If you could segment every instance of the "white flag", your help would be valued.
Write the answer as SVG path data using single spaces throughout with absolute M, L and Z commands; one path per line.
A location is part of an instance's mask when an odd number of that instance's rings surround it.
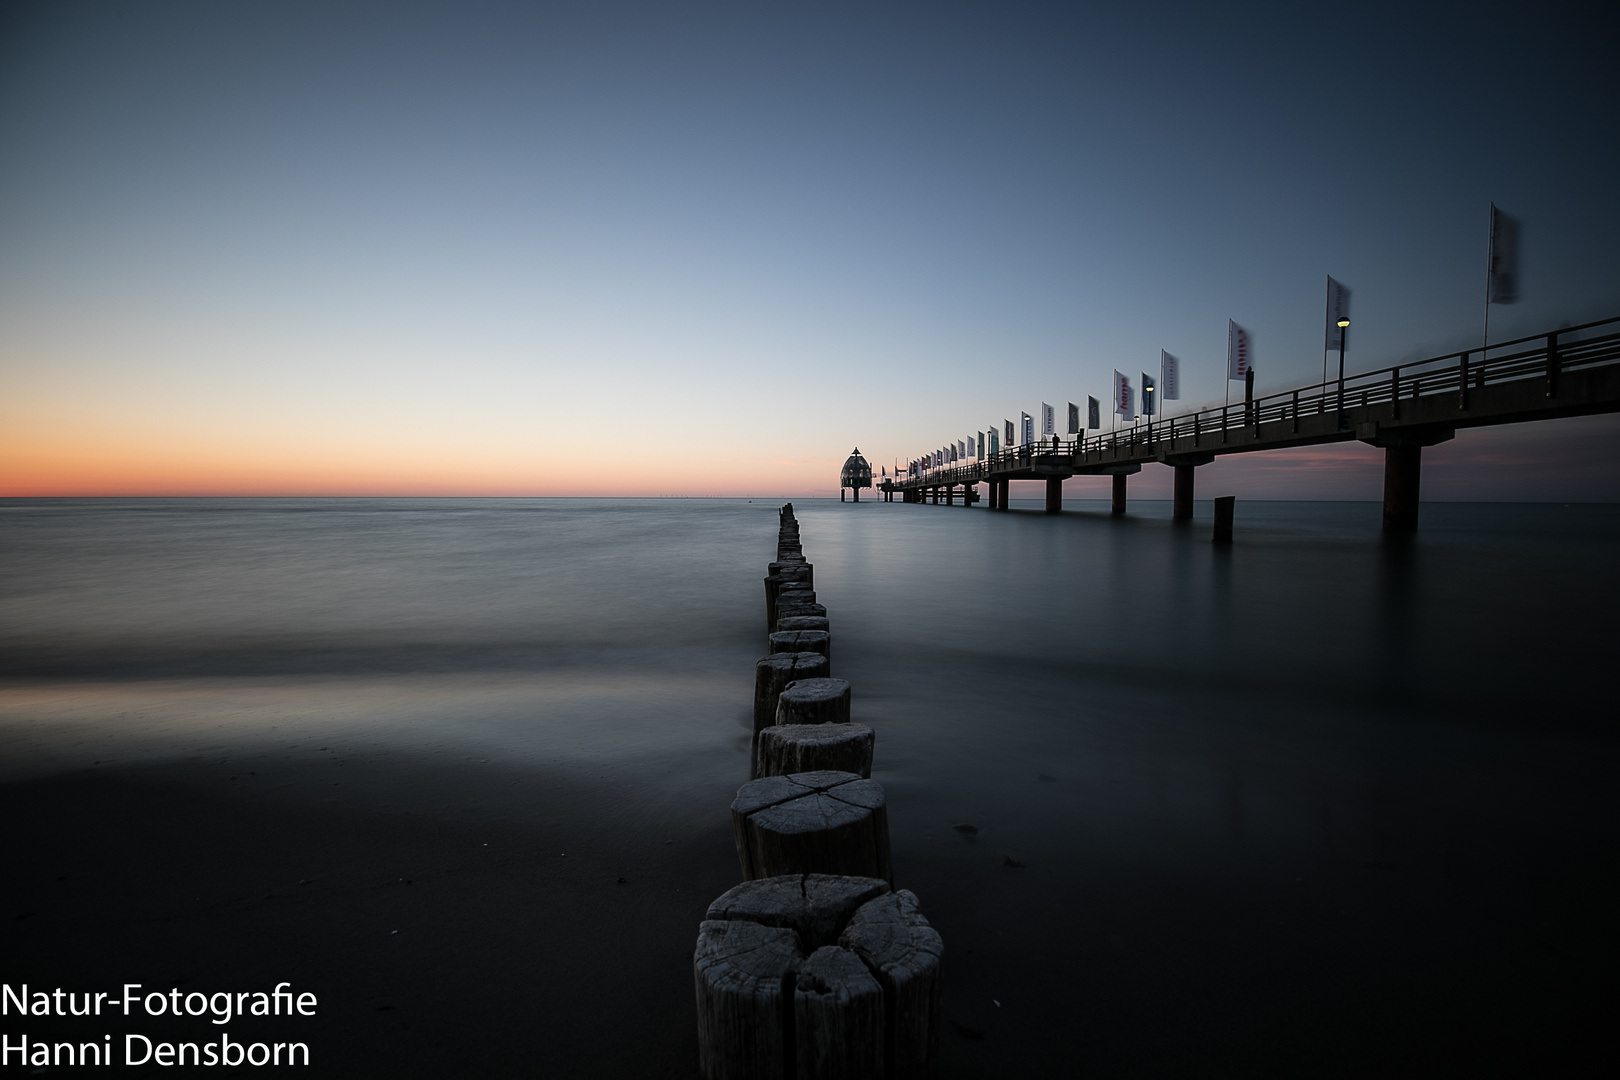
M 1229 319 L 1228 364 L 1228 380 L 1244 381 L 1252 366 L 1252 344 L 1249 332 Z
M 1161 349 L 1161 386 L 1158 392 L 1164 400 L 1179 400 L 1179 359 Z
M 1330 350 L 1339 348 L 1343 331 L 1338 325 L 1339 319 L 1348 319 L 1351 289 L 1329 277 L 1327 279 L 1327 295 L 1325 321 L 1325 347 Z
M 1114 377 L 1114 404 L 1113 411 L 1121 417 L 1132 418 L 1136 415 L 1134 403 L 1134 392 L 1128 379 L 1116 369 L 1113 373 Z
M 1021 412 L 1020 431 L 1020 442 L 1026 445 L 1034 443 L 1034 422 L 1032 417 L 1026 412 Z
M 1043 402 L 1041 406 L 1042 428 L 1042 435 L 1051 435 L 1055 433 L 1055 420 L 1054 407 Z

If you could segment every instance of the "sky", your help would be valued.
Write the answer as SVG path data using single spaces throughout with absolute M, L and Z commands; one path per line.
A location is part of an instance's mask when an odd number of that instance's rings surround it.
M 1491 309 L 1493 341 L 1620 314 L 1619 74 L 1599 5 L 1172 5 L 645 3 L 329 3 L 12 3 L 0 9 L 0 495 L 834 495 L 842 459 L 857 445 L 877 465 L 904 460 L 1039 406 L 1108 396 L 1112 371 L 1154 370 L 1161 347 L 1182 358 L 1183 407 L 1222 399 L 1227 318 L 1252 331 L 1259 394 L 1321 378 L 1324 275 L 1353 288 L 1349 371 L 1370 370 L 1479 343 L 1489 201 L 1523 222 L 1522 301 Z M 1620 420 L 1598 417 L 1468 432 L 1425 454 L 1425 498 L 1620 501 Z M 1224 459 L 1200 473 L 1249 498 L 1379 498 L 1382 452 L 1349 444 Z M 1147 496 L 1168 494 L 1170 470 L 1152 465 L 1131 482 Z

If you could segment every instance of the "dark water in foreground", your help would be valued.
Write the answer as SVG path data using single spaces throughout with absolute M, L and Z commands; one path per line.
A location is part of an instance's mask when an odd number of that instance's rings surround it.
M 1208 506 L 1190 529 L 1170 525 L 1167 504 L 1140 503 L 1121 521 L 1089 502 L 1059 517 L 923 506 L 798 502 L 795 507 L 834 635 L 834 673 L 852 680 L 857 717 L 878 731 L 876 778 L 888 789 L 897 874 L 943 931 L 951 964 L 947 1075 L 1054 1074 L 1079 1066 L 1106 1074 L 1446 1072 L 1448 1063 L 1548 1062 L 1591 1037 L 1613 1003 L 1616 808 L 1612 614 L 1620 600 L 1620 506 L 1426 505 L 1415 542 L 1382 542 L 1376 504 L 1240 503 L 1237 544 L 1223 551 L 1208 543 Z M 727 792 L 746 777 L 752 662 L 764 649 L 762 576 L 774 546 L 777 503 L 725 501 L 458 500 L 38 501 L 0 502 L 0 782 L 318 742 L 358 753 L 435 755 L 507 770 L 565 770 L 590 782 L 604 833 L 696 835 L 725 823 Z M 360 782 L 331 797 L 457 817 L 522 822 L 536 812 L 518 787 L 417 784 L 402 792 Z

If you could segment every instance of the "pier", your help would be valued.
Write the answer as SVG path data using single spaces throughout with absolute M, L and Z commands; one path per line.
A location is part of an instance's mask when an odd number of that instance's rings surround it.
M 997 451 L 976 462 L 926 470 L 879 482 L 884 500 L 970 506 L 979 501 L 978 484 L 987 484 L 989 510 L 1007 510 L 1011 480 L 1045 481 L 1047 513 L 1061 512 L 1063 480 L 1080 475 L 1112 475 L 1112 512 L 1125 513 L 1128 477 L 1154 462 L 1175 468 L 1172 519 L 1191 520 L 1197 468 L 1225 455 L 1358 440 L 1385 450 L 1383 529 L 1396 533 L 1416 531 L 1423 448 L 1451 440 L 1460 429 L 1620 411 L 1620 316 L 1346 377 L 1094 435 L 1048 436 Z

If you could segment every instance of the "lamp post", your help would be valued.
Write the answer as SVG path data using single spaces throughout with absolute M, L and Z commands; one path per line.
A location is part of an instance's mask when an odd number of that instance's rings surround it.
M 1340 331 L 1336 430 L 1344 427 L 1344 356 L 1350 321 L 1347 317 L 1340 316 L 1336 324 Z

